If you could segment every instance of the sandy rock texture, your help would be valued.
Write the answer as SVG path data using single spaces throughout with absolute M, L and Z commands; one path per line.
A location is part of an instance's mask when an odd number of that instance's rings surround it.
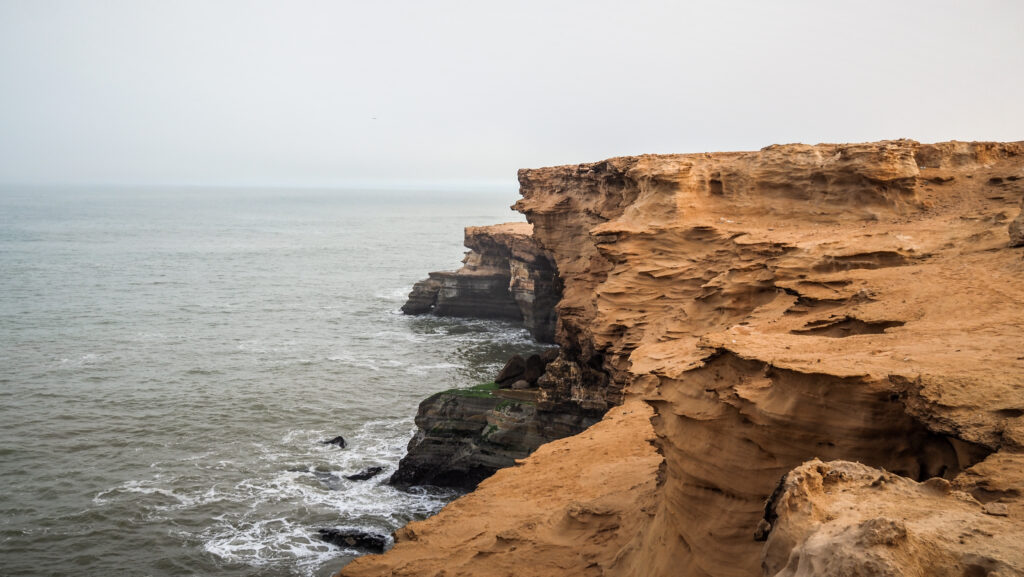
M 877 568 L 927 576 L 939 557 L 968 575 L 1020 575 L 1024 549 L 1003 547 L 1022 528 L 1020 454 L 1024 446 L 1024 255 L 1009 237 L 1024 193 L 1023 143 L 920 143 L 904 140 L 861 144 L 775 145 L 753 152 L 623 157 L 595 163 L 520 171 L 520 209 L 532 224 L 534 240 L 552 256 L 563 285 L 555 337 L 562 351 L 539 381 L 538 410 L 570 405 L 596 414 L 621 405 L 651 419 L 617 418 L 618 407 L 587 432 L 541 448 L 520 466 L 502 472 L 413 531 L 432 534 L 430 541 L 403 539 L 391 554 L 357 560 L 343 575 L 521 575 L 496 563 L 460 566 L 478 553 L 492 557 L 507 518 L 543 493 L 544 505 L 533 522 L 608 491 L 604 479 L 574 472 L 598 465 L 614 469 L 622 458 L 656 449 L 660 465 L 617 469 L 635 489 L 617 495 L 626 514 L 611 538 L 599 515 L 582 518 L 570 531 L 519 531 L 504 553 L 530 567 L 528 550 L 563 551 L 558 571 L 538 574 L 622 576 L 812 574 L 837 566 L 836 575 L 874 575 Z M 598 430 L 637 446 L 602 455 L 593 443 Z M 472 532 L 458 533 L 452 516 L 467 514 L 466 499 L 481 516 Z M 978 531 L 965 537 L 938 526 L 943 512 Z M 806 479 L 847 471 L 827 492 Z M 863 486 L 866 476 L 885 477 L 884 489 Z M 818 464 L 812 460 L 858 462 L 862 465 Z M 770 496 L 776 517 L 764 514 Z M 835 488 L 851 496 L 840 504 Z M 780 512 L 780 503 L 799 505 Z
M 532 237 L 532 226 L 527 223 L 506 223 L 492 226 L 467 227 L 465 231 L 465 246 L 470 249 L 464 259 L 464 266 L 456 272 L 431 272 L 429 277 L 415 284 L 402 310 L 407 314 L 422 314 L 430 312 L 443 316 L 459 316 L 481 318 L 497 318 L 521 321 L 536 339 L 542 342 L 554 342 L 556 316 L 553 308 L 560 298 L 560 282 L 549 254 L 540 249 Z
M 1001 478 L 1024 475 L 1024 455 L 995 456 L 953 483 L 937 477 L 921 483 L 894 474 L 847 461 L 811 461 L 789 472 L 765 510 L 773 525 L 762 555 L 764 574 L 780 577 L 823 577 L 847 575 L 958 577 L 977 575 L 1024 575 L 1024 560 L 1020 552 L 1024 537 L 1024 504 L 1014 498 L 1005 503 L 979 494 L 995 466 Z
M 1024 199 L 1021 200 L 1021 211 L 1016 218 L 1010 224 L 1009 229 L 1010 243 L 1011 247 L 1017 247 L 1024 246 Z
M 601 422 L 577 436 L 547 443 L 516 467 L 500 470 L 469 494 L 449 504 L 441 514 L 422 522 L 414 522 L 395 533 L 396 545 L 388 554 L 357 558 L 340 573 L 346 576 L 470 577 L 487 576 L 548 577 L 559 575 L 600 575 L 623 563 L 621 551 L 651 516 L 660 457 L 652 446 L 651 411 L 648 405 L 638 402 L 616 408 Z

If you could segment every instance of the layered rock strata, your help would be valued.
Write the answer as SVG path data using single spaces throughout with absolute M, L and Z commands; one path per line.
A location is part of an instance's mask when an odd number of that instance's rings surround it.
M 597 421 L 579 414 L 537 411 L 536 390 L 502 390 L 490 384 L 468 389 L 455 389 L 435 394 L 422 402 L 415 418 L 417 431 L 390 482 L 396 486 L 431 485 L 464 489 L 471 489 L 499 469 L 511 466 L 547 442 L 576 434 Z
M 580 411 L 555 412 L 538 409 L 536 384 L 545 368 L 559 353 L 553 348 L 525 359 L 517 355 L 510 360 L 496 377 L 496 382 L 465 389 L 453 389 L 432 395 L 420 404 L 415 419 L 417 430 L 390 483 L 398 486 L 431 485 L 464 489 L 471 489 L 499 469 L 514 465 L 517 459 L 525 458 L 543 444 L 579 433 L 596 422 L 597 418 Z
M 532 226 L 527 223 L 508 223 L 499 225 L 465 228 L 465 245 L 468 249 L 462 269 L 452 272 L 431 272 L 428 278 L 416 283 L 402 311 L 407 314 L 421 314 L 431 312 L 437 315 L 504 319 L 522 321 L 524 325 L 539 342 L 553 342 L 556 322 L 554 307 L 560 297 L 560 281 L 550 255 L 538 247 L 532 237 Z
M 587 432 L 546 447 L 480 486 L 482 490 L 417 526 L 386 556 L 356 560 L 344 575 L 504 575 L 502 561 L 540 550 L 558 558 L 558 575 L 679 575 L 926 574 L 991 575 L 1024 574 L 1024 552 L 1007 546 L 1021 530 L 1024 376 L 1024 257 L 1009 236 L 1024 189 L 1023 143 L 921 143 L 904 140 L 862 144 L 771 146 L 756 152 L 626 157 L 589 164 L 520 171 L 521 199 L 516 206 L 534 226 L 534 239 L 553 256 L 563 284 L 556 339 L 562 351 L 538 382 L 538 409 L 573 405 L 597 413 L 621 403 L 648 411 L 650 419 L 619 419 L 617 409 Z M 577 504 L 605 501 L 605 480 L 588 472 L 595 458 L 634 488 L 605 509 Z M 545 503 L 530 519 L 512 518 L 503 504 L 525 486 L 538 487 L 527 497 Z M 591 444 L 598 430 L 635 447 L 601 457 Z M 661 460 L 657 467 L 625 466 L 650 449 L 651 438 Z M 465 514 L 491 511 L 469 536 Z M 568 471 L 581 471 L 579 478 L 559 479 Z M 939 558 L 952 570 L 935 569 Z M 557 444 L 557 461 L 546 452 Z

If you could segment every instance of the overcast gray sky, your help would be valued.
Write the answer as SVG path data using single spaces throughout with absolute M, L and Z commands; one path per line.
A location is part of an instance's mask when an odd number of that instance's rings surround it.
M 751 149 L 782 142 L 844 142 L 906 137 L 922 140 L 1024 140 L 1024 1 L 678 1 L 312 1 L 306 0 L 88 1 L 0 0 L 0 182 L 211 184 L 331 186 L 370 182 L 451 181 L 514 183 L 517 168 L 581 162 L 628 154 Z

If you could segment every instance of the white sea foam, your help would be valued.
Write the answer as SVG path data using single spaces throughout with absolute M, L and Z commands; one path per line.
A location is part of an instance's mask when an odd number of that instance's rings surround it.
M 402 287 L 380 290 L 373 294 L 375 298 L 388 301 L 404 301 L 407 299 L 411 289 L 411 285 L 407 287 Z
M 411 519 L 433 514 L 453 496 L 454 492 L 399 491 L 384 482 L 393 473 L 414 429 L 410 418 L 370 421 L 346 436 L 348 443 L 346 450 L 320 443 L 330 431 L 295 428 L 283 433 L 279 443 L 252 443 L 252 449 L 269 468 L 230 483 L 216 483 L 206 487 L 174 475 L 127 481 L 97 494 L 92 503 L 101 508 L 135 499 L 148 520 L 161 520 L 171 510 L 220 511 L 209 516 L 213 522 L 197 533 L 189 533 L 191 539 L 199 539 L 204 550 L 228 562 L 258 567 L 279 564 L 299 569 L 308 576 L 322 564 L 338 556 L 360 554 L 355 550 L 342 550 L 319 539 L 317 529 L 343 527 L 387 535 Z M 344 477 L 372 466 L 384 467 L 384 471 L 369 481 L 351 481 Z M 206 454 L 203 470 L 232 470 L 233 460 L 226 459 L 213 460 Z M 306 462 L 306 466 L 274 468 L 273 463 Z
M 333 194 L 312 202 L 249 191 L 239 196 L 211 190 L 193 196 L 101 193 L 48 196 L 35 191 L 21 208 L 0 197 L 0 214 L 10 217 L 0 264 L 17 273 L 0 277 L 12 322 L 0 325 L 0 339 L 10 350 L 0 408 L 0 444 L 7 447 L 0 471 L 17 498 L 0 509 L 13 537 L 0 574 L 57 574 L 69 565 L 88 575 L 146 574 L 161 577 L 181 575 L 295 575 L 342 552 L 319 541 L 315 529 L 345 525 L 384 533 L 442 506 L 443 495 L 402 493 L 386 485 L 413 432 L 412 418 L 419 400 L 441 389 L 472 384 L 515 345 L 529 342 L 507 323 L 404 316 L 398 310 L 415 279 L 455 264 L 461 226 L 486 214 L 492 202 L 467 199 L 441 207 L 434 197 L 383 206 Z M 55 453 L 21 446 L 26 437 L 69 449 Z M 385 471 L 368 481 L 350 481 L 344 477 L 378 465 Z M 50 537 L 20 537 L 18 531 L 49 523 Z M 345 449 L 320 444 L 340 432 L 350 443 Z M 275 567 L 252 569 L 270 558 Z M 88 514 L 66 515 L 86 507 Z

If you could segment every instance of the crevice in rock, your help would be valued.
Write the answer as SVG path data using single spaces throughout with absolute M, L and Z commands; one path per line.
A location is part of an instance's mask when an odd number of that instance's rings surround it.
M 837 319 L 826 319 L 808 322 L 803 329 L 792 330 L 790 334 L 821 336 L 835 338 L 843 338 L 856 335 L 875 334 L 883 334 L 887 329 L 904 325 L 904 321 L 864 321 L 848 315 Z
M 819 273 L 830 273 L 855 269 L 874 269 L 906 266 L 911 259 L 902 253 L 895 251 L 874 251 L 858 254 L 834 256 L 828 256 L 814 266 L 812 270 Z

